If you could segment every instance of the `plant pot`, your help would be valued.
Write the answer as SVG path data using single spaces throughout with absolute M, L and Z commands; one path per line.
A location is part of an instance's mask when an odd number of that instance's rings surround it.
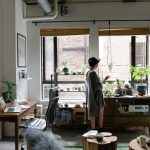
M 69 71 L 69 70 L 66 66 L 65 69 L 64 67 L 62 71 L 65 72 L 63 73 L 67 75 Z
M 2 92 L 2 96 L 5 102 L 8 103 L 12 103 L 13 100 L 8 98 L 8 92 Z
M 146 94 L 147 86 L 143 85 L 138 85 L 137 88 L 138 95 L 142 96 Z
M 5 102 L 7 102 L 8 96 L 8 92 L 2 92 L 2 96 Z
M 114 90 L 114 94 L 116 94 L 120 96 L 124 95 L 122 93 L 122 89 L 121 88 L 117 88 Z
M 7 107 L 13 107 L 13 103 L 12 102 L 8 102 L 6 103 Z

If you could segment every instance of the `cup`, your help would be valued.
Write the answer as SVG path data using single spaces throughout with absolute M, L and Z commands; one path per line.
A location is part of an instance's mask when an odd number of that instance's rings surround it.
M 99 133 L 96 135 L 96 139 L 98 142 L 102 142 L 103 138 L 103 134 Z

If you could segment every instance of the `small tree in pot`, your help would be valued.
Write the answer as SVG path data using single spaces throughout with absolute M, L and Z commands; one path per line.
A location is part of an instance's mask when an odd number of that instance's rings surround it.
M 140 85 L 138 85 L 137 90 L 139 95 L 145 95 L 146 91 L 146 87 L 147 86 L 143 85 L 143 79 L 147 76 L 145 75 L 149 75 L 150 73 L 150 68 L 148 67 L 139 67 L 131 66 L 130 69 L 131 75 L 132 73 L 132 78 L 137 81 L 140 81 Z
M 3 85 L 2 86 L 2 90 L 3 88 L 4 92 L 2 92 L 2 97 L 4 98 L 5 102 L 12 102 L 14 99 L 15 95 L 15 91 L 14 87 L 17 85 L 15 84 L 11 81 L 7 80 L 3 80 L 5 81 L 1 81 Z

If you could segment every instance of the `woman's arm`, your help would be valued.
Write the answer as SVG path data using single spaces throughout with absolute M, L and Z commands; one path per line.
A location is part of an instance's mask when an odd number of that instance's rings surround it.
M 102 84 L 103 83 L 111 77 L 108 75 L 102 80 Z

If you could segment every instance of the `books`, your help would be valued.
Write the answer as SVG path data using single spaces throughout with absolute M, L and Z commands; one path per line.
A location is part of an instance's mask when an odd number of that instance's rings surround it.
M 86 138 L 88 137 L 89 138 L 95 138 L 98 133 L 98 131 L 96 130 L 91 130 L 86 133 L 81 136 Z M 105 137 L 113 136 L 112 135 L 112 133 L 108 132 L 101 132 L 101 134 Z
M 86 133 L 82 135 L 84 137 L 88 137 L 93 138 L 97 135 L 98 131 L 96 130 L 91 130 Z

